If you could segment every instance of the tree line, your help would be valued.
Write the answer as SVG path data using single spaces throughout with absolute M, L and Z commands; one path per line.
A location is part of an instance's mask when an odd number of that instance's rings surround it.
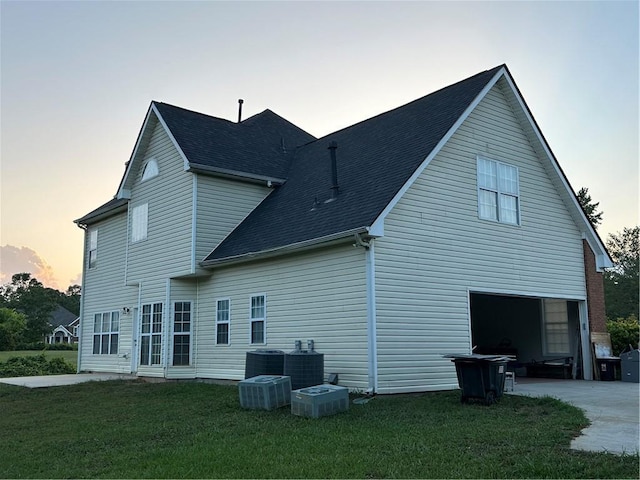
M 53 329 L 50 323 L 51 315 L 58 306 L 62 306 L 73 314 L 79 315 L 81 290 L 80 285 L 72 285 L 64 292 L 46 287 L 29 273 L 14 274 L 10 283 L 0 286 L 0 350 L 13 350 L 21 344 L 31 344 L 41 342 Z

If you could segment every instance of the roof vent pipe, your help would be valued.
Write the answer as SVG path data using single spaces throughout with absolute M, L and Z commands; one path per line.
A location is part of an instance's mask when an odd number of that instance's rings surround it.
M 241 123 L 242 119 L 242 107 L 244 100 L 242 99 L 238 99 L 239 108 L 238 109 L 238 123 Z
M 337 166 L 337 159 L 336 154 L 337 146 L 337 142 L 332 141 L 329 146 L 331 161 L 332 187 L 331 185 L 332 193 L 332 197 L 333 199 L 337 198 L 339 191 L 338 181 Z

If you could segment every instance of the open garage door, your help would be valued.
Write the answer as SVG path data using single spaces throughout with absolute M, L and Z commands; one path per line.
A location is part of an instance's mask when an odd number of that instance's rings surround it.
M 553 378 L 582 378 L 582 362 L 579 323 L 579 302 L 549 298 L 535 298 L 477 293 L 470 293 L 472 344 L 476 353 L 516 355 L 517 361 L 511 365 L 517 376 L 531 376 Z

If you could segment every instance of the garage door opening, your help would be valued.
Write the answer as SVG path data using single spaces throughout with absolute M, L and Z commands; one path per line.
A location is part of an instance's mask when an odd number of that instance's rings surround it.
M 582 367 L 579 323 L 579 302 L 548 298 L 534 298 L 488 294 L 470 293 L 472 345 L 475 353 L 514 355 L 517 360 L 509 365 L 516 372 L 516 376 L 530 376 L 550 378 L 582 378 Z

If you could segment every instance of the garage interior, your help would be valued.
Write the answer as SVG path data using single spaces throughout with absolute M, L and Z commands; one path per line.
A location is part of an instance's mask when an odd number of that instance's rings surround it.
M 470 293 L 472 343 L 474 353 L 512 355 L 516 357 L 515 361 L 509 362 L 509 369 L 515 372 L 517 377 L 568 378 L 583 378 L 579 324 L 579 302 L 560 299 L 536 298 L 476 293 Z

